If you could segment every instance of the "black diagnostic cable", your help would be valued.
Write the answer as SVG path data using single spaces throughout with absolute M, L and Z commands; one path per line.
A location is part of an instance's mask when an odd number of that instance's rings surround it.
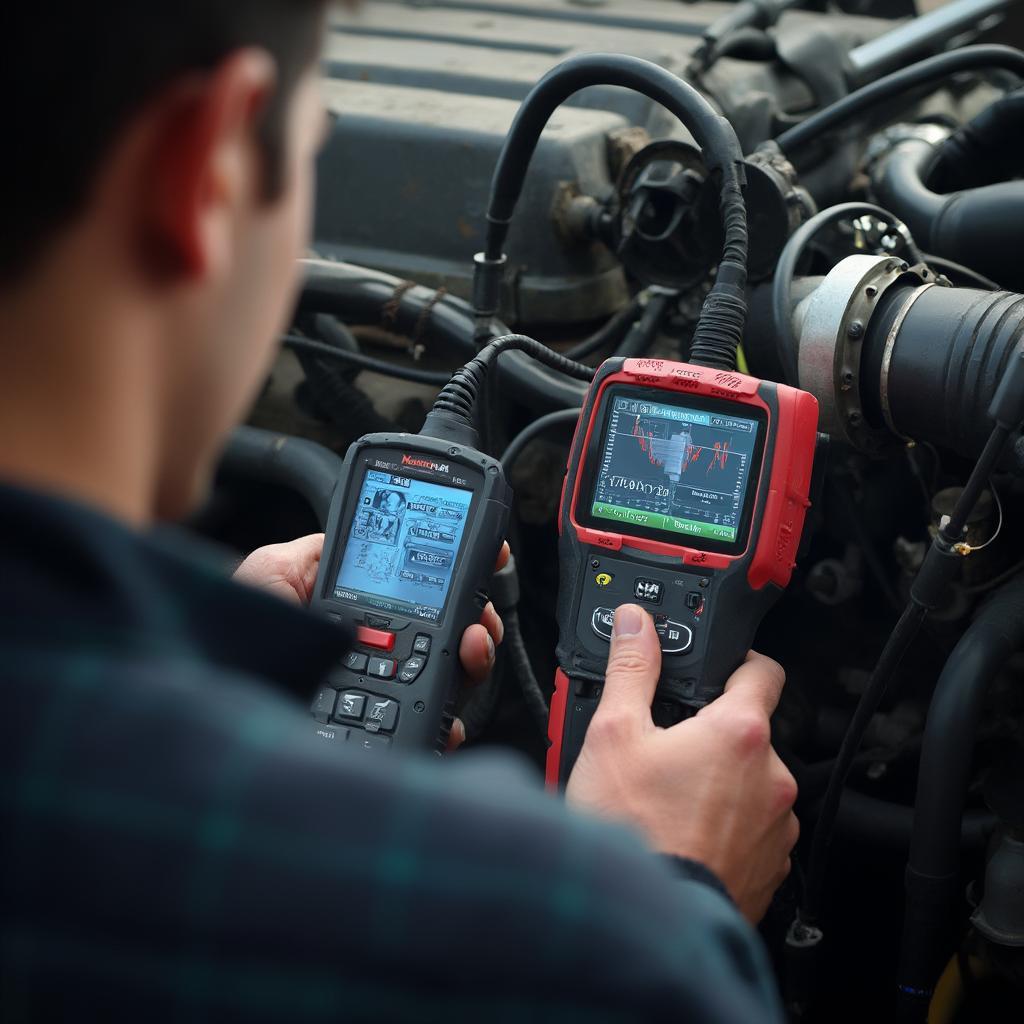
M 1024 420 L 1024 347 L 1019 346 L 1009 361 L 988 411 L 995 425 L 950 516 L 940 525 L 912 584 L 909 601 L 882 652 L 850 722 L 833 768 L 812 839 L 806 883 L 801 904 L 787 939 L 788 946 L 799 954 L 818 946 L 822 937 L 820 923 L 828 852 L 843 791 L 866 728 L 884 696 L 893 675 L 930 611 L 941 603 L 960 566 L 960 559 L 971 550 L 963 543 L 967 520 L 1001 457 L 1009 438 Z
M 575 379 L 589 383 L 595 375 L 595 369 L 565 357 L 532 338 L 522 335 L 510 334 L 491 341 L 474 359 L 456 371 L 438 395 L 421 431 L 427 435 L 479 446 L 475 421 L 477 402 L 492 364 L 505 352 L 520 351 L 547 366 Z
M 580 407 L 566 410 L 557 410 L 541 417 L 532 422 L 516 435 L 508 445 L 500 459 L 504 472 L 508 475 L 512 467 L 530 442 L 553 427 L 565 424 L 575 424 L 578 420 L 581 411 Z
M 795 155 L 809 143 L 826 133 L 852 120 L 885 102 L 899 99 L 919 88 L 936 84 L 960 72 L 994 69 L 1003 69 L 1024 77 L 1024 52 L 1013 47 L 997 44 L 979 44 L 961 48 L 931 57 L 882 77 L 844 97 L 779 135 L 771 145 L 776 146 L 799 167 Z
M 692 343 L 690 362 L 725 369 L 736 369 L 736 351 L 742 339 L 746 315 L 745 285 L 748 248 L 747 218 L 743 194 L 745 175 L 742 151 L 734 129 L 697 90 L 667 70 L 644 60 L 620 54 L 584 54 L 569 59 L 548 72 L 532 89 L 519 108 L 499 156 L 492 182 L 484 250 L 474 257 L 473 303 L 479 337 L 488 338 L 492 321 L 497 312 L 507 260 L 504 245 L 526 173 L 544 127 L 557 107 L 579 90 L 593 85 L 614 85 L 634 90 L 656 101 L 678 117 L 699 145 L 710 174 L 717 178 L 720 190 L 720 211 L 724 229 L 723 251 L 714 283 L 704 303 Z
M 894 214 L 874 204 L 858 201 L 839 204 L 817 213 L 801 225 L 788 239 L 780 256 L 772 284 L 771 301 L 772 328 L 776 339 L 778 357 L 789 383 L 796 385 L 798 380 L 798 342 L 792 326 L 792 285 L 798 264 L 808 245 L 819 232 L 829 226 L 854 217 L 870 214 L 884 221 L 904 238 L 907 256 L 916 264 L 924 259 L 905 226 Z

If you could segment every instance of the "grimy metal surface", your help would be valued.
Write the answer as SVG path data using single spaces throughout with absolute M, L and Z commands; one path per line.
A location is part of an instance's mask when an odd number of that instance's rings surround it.
M 731 6 L 723 3 L 681 3 L 676 0 L 531 0 L 497 3 L 368 1 L 357 14 L 335 16 L 325 58 L 326 94 L 337 122 L 322 158 L 315 236 L 318 252 L 468 295 L 471 255 L 480 248 L 488 188 L 496 157 L 519 102 L 544 72 L 574 53 L 609 50 L 641 56 L 683 75 L 705 28 Z M 552 214 L 567 189 L 603 198 L 612 191 L 617 171 L 615 134 L 639 126 L 651 137 L 686 136 L 671 118 L 644 97 L 611 87 L 593 87 L 578 94 L 554 116 L 539 145 L 509 239 L 510 268 L 502 314 L 507 323 L 570 324 L 602 317 L 624 303 L 627 287 L 617 260 L 602 245 L 566 239 Z M 764 137 L 776 112 L 805 110 L 814 103 L 810 87 L 782 65 L 722 59 L 712 71 L 704 87 L 730 116 L 748 150 Z M 778 27 L 788 46 L 822 42 L 841 54 L 893 27 L 893 22 L 872 18 L 793 12 Z

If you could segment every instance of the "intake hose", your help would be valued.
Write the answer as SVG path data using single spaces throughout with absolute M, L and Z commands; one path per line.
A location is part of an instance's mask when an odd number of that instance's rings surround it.
M 952 909 L 957 898 L 962 811 L 966 800 L 976 733 L 984 701 L 993 681 L 1012 655 L 1024 645 L 1024 578 L 1017 577 L 990 597 L 955 648 L 939 678 L 926 721 L 909 858 L 906 873 L 906 909 L 898 978 L 901 1020 L 923 1022 L 939 971 L 950 950 Z
M 277 485 L 300 494 L 311 507 L 322 529 L 326 527 L 332 496 L 341 474 L 342 459 L 329 449 L 309 440 L 242 425 L 232 433 L 221 457 L 218 468 L 220 472 L 245 479 Z
M 898 143 L 872 170 L 872 188 L 880 203 L 890 209 L 906 223 L 917 242 L 925 251 L 960 262 L 1011 288 L 1024 289 L 1024 265 L 1019 259 L 1020 226 L 1024 221 L 1024 181 L 1002 181 L 943 195 L 931 189 L 929 171 L 936 154 L 934 144 L 923 138 L 908 138 Z M 1016 134 L 1021 132 L 1021 125 L 1016 125 Z
M 906 283 L 884 292 L 866 327 L 861 364 L 863 411 L 869 423 L 901 437 L 927 442 L 972 457 L 982 449 L 991 428 L 987 410 L 1013 354 L 1024 335 L 1024 295 Z
M 451 348 L 459 365 L 477 354 L 473 311 L 466 302 L 381 272 L 350 264 L 314 259 L 301 260 L 304 276 L 297 317 L 327 312 L 350 325 L 371 324 L 379 326 L 383 323 L 396 332 Z M 580 406 L 587 387 L 518 353 L 511 353 L 501 364 L 501 375 L 507 389 L 532 410 L 539 412 Z M 504 325 L 496 321 L 488 327 L 488 340 L 509 333 Z

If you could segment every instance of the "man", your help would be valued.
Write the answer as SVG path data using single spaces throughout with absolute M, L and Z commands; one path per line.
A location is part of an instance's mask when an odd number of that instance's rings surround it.
M 757 921 L 786 869 L 796 834 L 793 781 L 770 748 L 768 719 L 783 685 L 779 666 L 752 654 L 722 697 L 691 720 L 664 731 L 649 716 L 660 656 L 651 618 L 633 605 L 618 610 L 605 693 L 567 791 L 568 809 L 514 763 L 475 754 L 435 760 L 363 758 L 314 743 L 303 703 L 342 651 L 335 631 L 279 597 L 307 598 L 319 556 L 319 537 L 256 554 L 241 575 L 275 594 L 226 580 L 202 553 L 150 531 L 155 521 L 180 519 L 202 495 L 220 444 L 260 387 L 294 296 L 297 257 L 308 232 L 314 154 L 323 128 L 316 65 L 324 12 L 321 0 L 53 0 L 40 10 L 8 9 L 0 71 L 5 106 L 4 230 L 0 240 L 0 752 L 3 797 L 0 824 L 0 1019 L 194 1020 L 777 1021 L 778 1003 L 751 921 Z M 471 674 L 486 671 L 501 626 L 492 615 L 466 633 L 460 654 Z

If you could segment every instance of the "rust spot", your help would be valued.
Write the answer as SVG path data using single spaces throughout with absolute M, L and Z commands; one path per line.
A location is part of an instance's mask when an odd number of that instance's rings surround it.
M 456 223 L 456 227 L 459 234 L 463 239 L 470 240 L 476 238 L 478 234 L 477 227 L 469 220 L 464 216 L 458 216 Z

